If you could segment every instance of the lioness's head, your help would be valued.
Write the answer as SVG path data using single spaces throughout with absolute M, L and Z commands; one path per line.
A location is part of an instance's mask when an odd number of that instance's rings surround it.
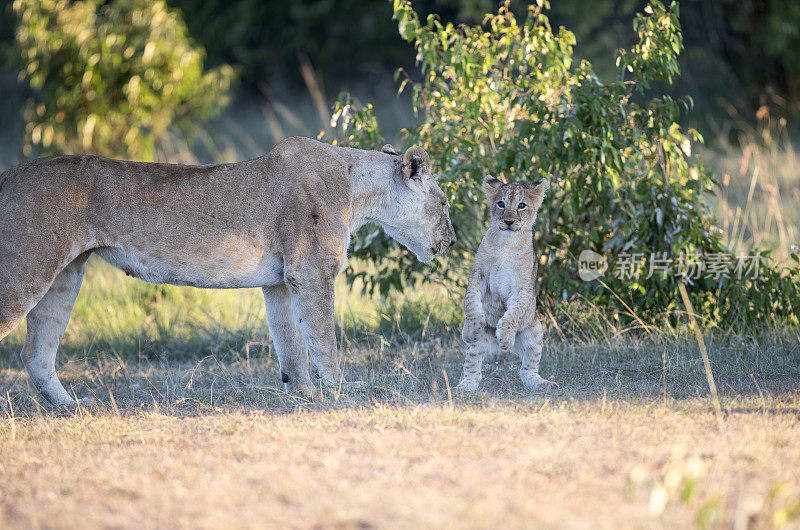
M 449 217 L 449 203 L 431 173 L 432 166 L 430 157 L 425 150 L 417 146 L 409 148 L 402 156 L 396 153 L 392 147 L 387 145 L 381 151 L 397 157 L 397 170 L 392 191 L 387 199 L 393 202 L 390 208 L 392 212 L 391 219 L 382 224 L 388 235 L 412 251 L 420 261 L 427 262 L 433 259 L 436 254 L 440 254 L 456 242 L 456 236 Z
M 536 219 L 538 211 L 542 204 L 545 194 L 549 187 L 549 183 L 547 179 L 538 180 L 529 185 L 516 182 L 506 184 L 488 175 L 482 184 L 489 202 L 491 216 L 490 227 L 495 227 L 502 231 L 517 231 L 531 229 Z

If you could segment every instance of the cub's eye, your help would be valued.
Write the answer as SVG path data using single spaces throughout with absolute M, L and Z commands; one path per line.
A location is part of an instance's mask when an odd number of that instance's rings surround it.
M 505 209 L 505 203 L 502 201 L 498 201 L 497 204 L 497 206 L 501 209 Z
M 523 210 L 528 206 L 524 203 L 520 203 L 518 204 L 518 208 L 519 210 Z

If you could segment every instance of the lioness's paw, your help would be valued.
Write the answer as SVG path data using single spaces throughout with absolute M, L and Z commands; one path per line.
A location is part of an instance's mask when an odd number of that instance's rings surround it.
M 459 383 L 455 388 L 456 392 L 470 393 L 474 393 L 478 390 L 479 384 L 479 380 L 473 379 L 462 379 Z
M 505 350 L 510 350 L 515 345 L 516 332 L 505 327 L 498 327 L 496 331 L 496 338 L 501 348 Z
M 61 414 L 69 416 L 80 412 L 81 411 L 91 411 L 103 409 L 103 403 L 92 397 L 86 397 L 84 398 L 80 398 L 76 401 L 72 400 L 55 404 L 52 404 L 53 409 L 57 414 Z
M 310 382 L 306 384 L 287 382 L 285 385 L 285 390 L 287 394 L 294 396 L 299 396 L 308 399 L 313 400 L 319 392 Z
M 358 380 L 360 381 L 343 381 L 331 382 L 324 384 L 327 389 L 335 394 L 340 392 L 343 393 L 355 391 L 362 389 L 366 386 L 366 382 Z
M 81 408 L 94 410 L 102 408 L 103 404 L 98 400 L 92 397 L 86 397 L 77 399 L 77 406 Z

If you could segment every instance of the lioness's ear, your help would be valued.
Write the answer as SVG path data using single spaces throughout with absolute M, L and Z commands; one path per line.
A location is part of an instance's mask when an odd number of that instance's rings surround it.
M 490 202 L 491 202 L 498 192 L 503 185 L 501 181 L 495 178 L 488 174 L 483 181 L 483 188 Z
M 392 155 L 397 155 L 399 154 L 391 144 L 386 144 L 381 148 L 381 152 Z
M 546 193 L 549 188 L 549 179 L 540 179 L 527 186 L 525 192 L 532 204 L 533 208 L 540 208 Z
M 417 146 L 413 146 L 408 149 L 403 156 L 402 171 L 405 180 L 415 179 L 420 181 L 423 175 L 430 174 L 432 166 L 430 158 L 425 150 Z

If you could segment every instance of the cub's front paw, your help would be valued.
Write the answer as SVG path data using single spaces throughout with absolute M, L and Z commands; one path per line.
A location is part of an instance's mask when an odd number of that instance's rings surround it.
M 485 328 L 486 324 L 482 319 L 466 319 L 462 331 L 462 339 L 467 343 L 474 343 L 478 341 Z
M 500 325 L 496 331 L 496 338 L 501 348 L 505 350 L 509 350 L 514 347 L 516 335 L 516 331 L 506 326 Z

